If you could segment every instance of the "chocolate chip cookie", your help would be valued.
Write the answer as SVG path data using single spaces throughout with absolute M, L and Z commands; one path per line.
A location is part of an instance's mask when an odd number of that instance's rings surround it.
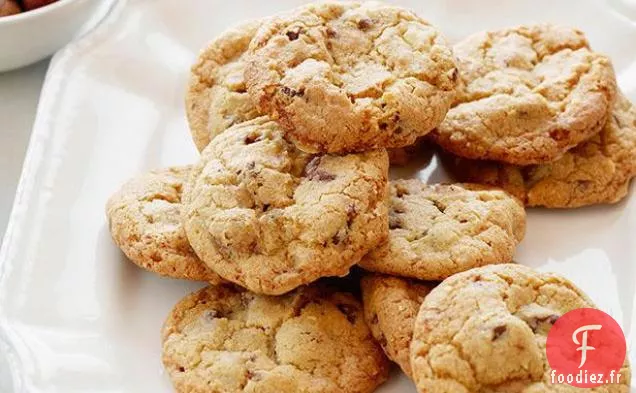
M 411 372 L 410 361 L 410 345 L 413 333 L 413 328 L 417 314 L 425 296 L 430 292 L 434 285 L 430 283 L 377 274 L 368 274 L 361 279 L 361 286 L 365 319 L 374 337 L 381 345 L 386 355 L 400 366 L 404 373 L 410 376 Z
M 437 129 L 431 133 L 431 138 L 449 152 L 466 158 L 496 160 L 518 165 L 538 164 L 556 160 L 571 148 L 597 134 L 607 122 L 616 94 L 616 83 L 612 64 L 607 57 L 591 50 L 583 33 L 574 29 L 547 24 L 520 27 L 472 35 L 454 46 L 454 53 L 457 58 L 463 87 L 457 102 Z
M 193 139 L 199 151 L 202 151 L 213 138 L 234 124 L 253 119 L 258 116 L 258 112 L 247 93 L 243 75 L 246 62 L 245 53 L 249 44 L 262 21 L 252 21 L 240 25 L 226 31 L 213 41 L 200 53 L 196 64 L 192 67 L 188 91 L 186 97 L 186 112 Z
M 594 204 L 615 203 L 626 197 L 631 179 L 636 175 L 636 110 L 626 97 L 619 95 L 617 99 L 611 116 L 600 134 L 568 151 L 564 156 L 555 162 L 539 165 L 522 167 L 486 161 L 476 161 L 449 157 L 445 159 L 454 175 L 461 180 L 485 184 L 500 187 L 516 196 L 528 206 L 541 206 L 551 208 L 574 208 Z
M 206 281 L 217 283 L 222 281 L 219 276 L 206 266 L 196 255 L 190 245 L 181 222 L 181 196 L 182 186 L 190 171 L 190 166 L 168 168 L 152 172 L 133 178 L 123 185 L 107 202 L 106 212 L 112 237 L 114 241 L 131 261 L 145 269 L 163 276 L 185 279 Z
M 520 265 L 512 264 L 485 266 L 457 274 L 442 282 L 425 297 L 416 320 L 411 348 L 411 364 L 413 377 L 419 392 L 451 393 L 570 392 L 580 392 L 579 388 L 550 383 L 550 371 L 545 352 L 548 331 L 560 316 L 576 308 L 595 307 L 590 299 L 569 281 L 553 273 L 541 273 Z M 622 385 L 606 385 L 589 391 L 625 393 L 629 392 L 630 374 L 627 363 L 622 370 Z
M 371 271 L 426 280 L 440 280 L 458 272 L 482 265 L 511 262 L 515 249 L 524 236 L 526 215 L 522 205 L 517 200 L 501 190 L 471 184 L 427 185 L 416 179 L 392 181 L 390 185 L 389 214 L 389 235 L 388 242 L 369 253 L 361 262 L 359 266 Z
M 249 60 L 245 73 L 249 93 L 260 110 L 279 122 L 291 140 L 301 149 L 308 152 L 354 152 L 383 147 L 400 147 L 412 144 L 418 137 L 426 134 L 442 121 L 454 97 L 457 84 L 457 71 L 450 48 L 436 29 L 413 13 L 402 8 L 377 2 L 345 2 L 329 1 L 304 6 L 289 13 L 272 18 L 261 27 L 249 46 Z
M 361 304 L 350 294 L 314 286 L 301 288 L 284 296 L 274 297 L 259 295 L 231 287 L 211 286 L 189 295 L 177 304 L 165 323 L 162 333 L 163 351 L 163 362 L 177 392 L 260 393 L 370 393 L 388 377 L 389 364 L 382 351 L 373 339 L 364 321 Z
M 215 138 L 203 152 L 199 163 L 193 167 L 191 179 L 184 191 L 184 224 L 189 239 L 197 254 L 215 271 L 226 279 L 257 293 L 280 294 L 324 276 L 342 276 L 370 250 L 386 239 L 388 232 L 386 198 L 387 194 L 388 158 L 385 149 L 341 156 L 323 155 L 315 156 L 302 152 L 284 138 L 284 133 L 276 123 L 265 116 L 234 126 Z

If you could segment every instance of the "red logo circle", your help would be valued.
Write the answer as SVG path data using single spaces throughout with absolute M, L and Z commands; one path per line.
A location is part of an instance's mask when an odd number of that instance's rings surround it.
M 558 318 L 548 334 L 546 348 L 547 358 L 551 368 L 551 382 L 557 384 L 566 384 L 576 387 L 594 387 L 607 384 L 625 383 L 626 376 L 619 374 L 626 355 L 626 341 L 622 330 L 616 321 L 609 315 L 599 310 L 590 308 L 584 308 L 571 311 Z

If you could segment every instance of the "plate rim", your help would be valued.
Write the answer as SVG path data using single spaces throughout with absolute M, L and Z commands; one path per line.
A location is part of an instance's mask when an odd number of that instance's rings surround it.
M 18 354 L 18 347 L 22 337 L 16 330 L 12 328 L 8 318 L 3 311 L 2 305 L 9 300 L 4 283 L 14 266 L 10 262 L 9 254 L 13 246 L 12 242 L 17 230 L 24 222 L 26 202 L 30 196 L 30 191 L 34 186 L 37 172 L 41 170 L 39 164 L 42 160 L 48 147 L 46 142 L 54 136 L 54 131 L 46 126 L 53 114 L 48 109 L 54 106 L 56 94 L 64 87 L 63 73 L 58 71 L 74 60 L 73 54 L 91 45 L 107 35 L 120 17 L 129 0 L 112 0 L 101 20 L 93 29 L 67 45 L 53 55 L 48 66 L 38 102 L 35 116 L 10 212 L 8 216 L 6 229 L 0 245 L 0 356 L 4 356 L 8 369 L 4 376 L 9 377 L 9 386 L 13 387 L 15 393 L 25 392 L 24 358 Z

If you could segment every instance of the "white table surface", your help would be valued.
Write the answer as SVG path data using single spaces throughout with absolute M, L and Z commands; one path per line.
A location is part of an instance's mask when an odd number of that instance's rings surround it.
M 19 70 L 4 73 L 0 73 L 0 238 L 3 238 L 21 171 L 25 153 L 27 148 L 42 86 L 49 63 L 48 59 Z

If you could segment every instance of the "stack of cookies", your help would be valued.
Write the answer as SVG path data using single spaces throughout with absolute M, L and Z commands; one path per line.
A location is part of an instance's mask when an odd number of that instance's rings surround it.
M 414 380 L 420 392 L 550 391 L 544 347 L 548 329 L 560 315 L 578 307 L 593 307 L 592 302 L 566 279 L 510 263 L 525 232 L 525 206 L 536 183 L 523 176 L 520 165 L 533 164 L 552 182 L 563 181 L 559 162 L 568 159 L 573 171 L 603 170 L 604 181 L 626 189 L 632 170 L 625 167 L 633 157 L 630 134 L 636 132 L 631 104 L 618 95 L 610 61 L 591 51 L 580 32 L 549 26 L 527 27 L 472 37 L 452 50 L 435 27 L 408 10 L 384 3 L 329 2 L 309 5 L 262 20 L 245 23 L 223 33 L 202 51 L 192 70 L 186 105 L 190 131 L 202 156 L 194 165 L 157 170 L 130 180 L 106 203 L 109 227 L 114 240 L 130 260 L 146 270 L 174 278 L 205 281 L 211 284 L 179 301 L 167 319 L 162 332 L 164 364 L 177 392 L 371 393 L 388 378 L 389 358 Z M 403 161 L 418 139 L 429 137 L 459 156 L 447 160 L 475 183 L 428 184 L 416 179 L 389 180 L 389 150 Z M 524 196 L 492 171 L 520 172 Z M 577 167 L 588 154 L 608 165 Z M 578 193 L 593 193 L 598 184 L 586 185 L 570 174 L 578 183 Z M 627 392 L 630 374 L 625 363 L 623 384 L 610 391 Z M 467 160 L 495 159 L 508 164 Z M 519 342 L 528 344 L 520 355 Z
M 607 57 L 593 51 L 583 33 L 579 30 L 551 25 L 535 25 L 475 34 L 456 44 L 453 49 L 460 69 L 461 89 L 452 108 L 442 123 L 431 135 L 433 140 L 453 156 L 446 156 L 452 170 L 461 181 L 471 181 L 500 187 L 518 197 L 527 206 L 541 206 L 551 208 L 572 208 L 595 204 L 614 203 L 626 196 L 630 181 L 636 174 L 636 110 L 618 88 L 611 62 Z

